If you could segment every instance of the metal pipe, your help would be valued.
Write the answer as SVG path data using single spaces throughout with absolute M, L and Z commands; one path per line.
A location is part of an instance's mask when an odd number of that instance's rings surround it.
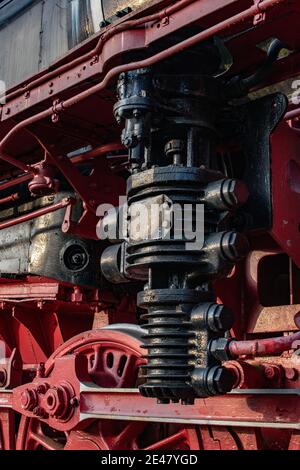
M 11 156 L 6 153 L 1 151 L 1 156 L 0 158 L 10 164 L 18 168 L 23 171 L 27 172 L 30 170 L 30 166 L 15 158 Z M 1 143 L 0 146 L 1 148 Z
M 47 207 L 42 208 L 30 213 L 21 216 L 16 218 L 5 221 L 0 223 L 0 230 L 4 229 L 23 223 L 34 219 L 42 216 L 56 211 L 71 205 L 75 205 L 75 199 L 71 198 L 65 198 L 57 203 Z
M 114 143 L 110 144 L 107 144 L 102 146 L 83 153 L 77 155 L 71 158 L 72 163 L 77 164 L 88 161 L 88 160 L 97 158 L 107 154 L 111 152 L 124 150 L 124 145 L 123 147 L 121 143 Z
M 263 339 L 242 341 L 231 341 L 228 346 L 229 353 L 233 358 L 246 355 L 247 356 L 271 356 L 275 354 L 280 354 L 284 352 L 300 346 L 300 332 L 294 333 L 296 334 L 286 336 Z
M 4 198 L 0 199 L 0 205 L 1 205 L 18 200 L 20 196 L 19 197 L 19 193 L 14 193 L 16 194 L 13 194 Z
M 290 111 L 286 113 L 284 118 L 286 121 L 296 119 L 294 118 L 300 117 L 300 108 L 297 108 L 297 109 Z
M 247 95 L 251 89 L 259 85 L 260 82 L 265 79 L 272 69 L 273 65 L 278 58 L 282 49 L 288 49 L 289 47 L 284 43 L 278 39 L 274 39 L 271 43 L 268 49 L 266 59 L 256 72 L 249 76 L 245 78 L 241 78 L 233 77 L 226 86 L 224 90 L 224 97 L 228 100 L 235 98 L 240 98 Z
M 100 83 L 63 102 L 59 103 L 55 107 L 55 111 L 52 107 L 25 120 L 17 124 L 6 136 L 0 143 L 0 158 L 2 158 L 4 147 L 13 136 L 20 130 L 34 123 L 50 116 L 54 113 L 59 113 L 77 104 L 92 95 L 102 90 L 107 87 L 111 80 L 120 74 L 126 72 L 140 68 L 148 67 L 156 63 L 166 59 L 193 46 L 201 41 L 203 41 L 220 32 L 228 28 L 248 19 L 277 5 L 284 2 L 286 0 L 264 0 L 261 3 L 254 5 L 246 10 L 235 15 L 229 19 L 223 21 L 167 49 L 156 54 L 149 58 L 123 65 L 118 66 L 110 70 Z M 32 168 L 28 169 L 23 171 L 28 171 Z
M 6 190 L 23 183 L 28 181 L 31 179 L 32 175 L 28 174 L 24 174 L 26 175 L 23 175 L 2 183 L 0 183 L 0 192 Z

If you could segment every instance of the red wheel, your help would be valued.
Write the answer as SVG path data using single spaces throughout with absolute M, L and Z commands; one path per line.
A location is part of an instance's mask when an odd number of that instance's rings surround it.
M 178 425 L 162 423 L 132 422 L 124 422 L 113 420 L 95 420 L 84 423 L 80 429 L 75 429 L 68 433 L 63 433 L 55 431 L 37 418 L 33 419 L 22 417 L 17 438 L 17 450 L 143 450 L 196 450 L 200 448 L 196 427 L 185 427 Z M 115 329 L 104 329 L 87 332 L 73 338 L 56 351 L 46 364 L 46 376 L 51 372 L 55 358 L 72 353 L 84 354 L 88 360 L 88 372 L 92 382 L 99 386 L 109 388 L 131 388 L 137 386 L 139 367 L 143 362 L 138 329 L 122 327 L 119 331 Z

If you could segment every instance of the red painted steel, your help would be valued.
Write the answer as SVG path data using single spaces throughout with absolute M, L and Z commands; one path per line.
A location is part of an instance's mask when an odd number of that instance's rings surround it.
M 233 357 L 244 356 L 242 355 L 253 356 L 270 356 L 278 354 L 282 354 L 283 352 L 298 348 L 300 344 L 300 332 L 291 335 L 280 337 L 270 338 L 257 340 L 239 341 L 233 341 L 229 344 L 228 348 L 230 353 Z
M 194 426 L 174 426 L 169 429 L 163 424 L 128 423 L 120 422 L 115 430 L 112 430 L 110 421 L 101 421 L 89 420 L 83 423 L 77 429 L 74 423 L 79 420 L 79 383 L 74 387 L 70 405 L 65 402 L 66 392 L 59 395 L 63 388 L 67 389 L 77 376 L 81 374 L 87 380 L 102 387 L 131 387 L 136 384 L 139 365 L 143 362 L 141 357 L 142 351 L 138 340 L 125 334 L 113 331 L 102 330 L 87 332 L 71 340 L 64 345 L 47 361 L 45 369 L 45 377 L 38 378 L 34 388 L 30 385 L 17 389 L 13 399 L 14 407 L 19 408 L 20 401 L 17 396 L 21 393 L 22 413 L 26 416 L 22 418 L 17 441 L 17 449 L 35 450 L 34 449 L 56 450 L 60 449 L 93 450 L 155 449 L 166 450 L 174 448 L 185 450 L 190 449 L 200 449 L 200 444 Z M 53 426 L 60 433 L 45 435 L 41 422 L 48 423 L 49 429 Z M 68 435 L 61 431 L 70 429 Z M 64 419 L 60 419 L 61 413 L 65 413 Z M 43 410 L 49 417 L 43 416 Z M 33 390 L 38 390 L 36 395 Z
M 16 194 L 13 194 L 4 198 L 0 199 L 0 205 L 6 204 L 10 202 L 16 201 L 18 200 L 20 196 L 19 193 L 14 193 Z
M 292 433 L 297 431 L 299 426 L 296 419 L 300 404 L 298 389 L 288 394 L 283 390 L 273 390 L 263 389 L 256 395 L 250 390 L 240 390 L 223 397 L 201 400 L 197 400 L 194 406 L 184 407 L 177 405 L 161 406 L 154 400 L 141 397 L 137 390 L 123 388 L 118 391 L 120 387 L 131 387 L 136 384 L 142 352 L 139 341 L 125 334 L 116 331 L 102 330 L 88 332 L 72 339 L 64 345 L 50 358 L 45 367 L 45 373 L 35 379 L 32 383 L 16 388 L 13 393 L 12 407 L 24 415 L 19 432 L 17 447 L 21 449 L 37 449 L 39 445 L 48 450 L 65 448 L 90 449 L 90 445 L 96 449 L 162 449 L 166 450 L 181 449 L 184 441 L 185 449 L 197 450 L 203 447 L 198 440 L 186 441 L 186 429 L 192 430 L 199 426 L 199 435 L 205 434 L 206 427 L 219 427 L 223 423 L 227 430 L 232 427 L 230 434 L 243 440 L 243 431 L 249 433 L 249 428 L 272 427 L 277 431 Z M 175 434 L 156 441 L 157 429 L 162 425 L 166 427 L 166 423 L 173 423 L 173 428 L 179 425 L 179 429 Z M 48 429 L 52 428 L 62 433 L 72 430 L 63 441 L 59 441 L 60 435 L 52 433 L 52 438 L 47 440 L 40 423 L 47 423 Z M 267 445 L 257 440 L 243 443 L 246 450 L 255 444 L 255 448 L 262 448 Z M 155 441 L 149 447 L 149 425 Z M 226 438 L 223 448 L 230 448 Z M 128 440 L 129 428 L 133 433 Z M 77 439 L 82 431 L 82 440 Z M 279 416 L 277 409 L 282 409 Z
M 228 350 L 240 360 L 225 363 L 236 375 L 235 391 L 227 396 L 199 400 L 192 406 L 171 405 L 163 406 L 138 394 L 136 387 L 143 379 L 138 367 L 144 362 L 140 340 L 129 334 L 98 328 L 116 323 L 137 323 L 135 296 L 116 289 L 112 291 L 103 286 L 96 290 L 34 276 L 0 277 L 0 347 L 4 354 L 0 359 L 0 449 L 93 450 L 175 450 L 224 449 L 241 450 L 300 449 L 299 414 L 300 363 L 298 357 L 300 298 L 298 285 L 300 261 L 299 248 L 300 201 L 299 130 L 282 123 L 272 135 L 271 164 L 273 223 L 268 234 L 250 234 L 251 252 L 246 261 L 239 264 L 227 279 L 216 282 L 215 289 L 219 299 L 231 308 L 237 318 L 231 335 L 238 339 L 229 343 Z M 252 70 L 259 62 L 262 53 L 256 46 L 266 39 L 274 36 L 283 23 L 300 12 L 298 2 L 283 0 L 242 1 L 238 0 L 181 0 L 156 12 L 133 14 L 106 29 L 97 37 L 62 59 L 57 65 L 9 93 L 0 118 L 0 159 L 17 169 L 13 175 L 4 172 L 0 190 L 5 191 L 26 183 L 34 196 L 56 190 L 56 173 L 63 175 L 83 203 L 83 214 L 76 223 L 73 219 L 71 198 L 22 216 L 0 222 L 1 230 L 66 207 L 62 232 L 83 238 L 96 239 L 96 207 L 103 202 L 118 205 L 118 196 L 125 194 L 125 184 L 119 173 L 126 169 L 127 154 L 119 141 L 119 133 L 112 121 L 113 94 L 109 87 L 121 72 L 155 64 L 215 35 L 225 36 L 233 52 L 240 51 L 232 69 Z M 128 63 L 125 52 L 145 51 L 154 43 L 185 26 L 194 24 L 201 26 L 202 31 L 145 59 Z M 288 260 L 288 270 L 279 272 L 278 284 L 288 286 L 286 295 L 273 305 L 266 285 L 273 272 L 261 273 L 261 267 L 268 258 L 284 255 Z M 276 64 L 270 81 L 297 75 L 300 69 L 298 54 L 294 54 Z M 65 154 L 90 142 L 93 149 L 69 158 Z M 279 32 L 297 48 L 300 40 L 286 29 Z M 285 120 L 293 120 L 299 116 L 299 109 L 286 113 Z M 0 205 L 14 201 L 17 193 L 10 195 L 5 194 Z M 80 168 L 89 164 L 90 172 L 83 175 Z M 244 54 L 249 41 L 249 54 Z M 287 265 L 281 260 L 278 267 Z

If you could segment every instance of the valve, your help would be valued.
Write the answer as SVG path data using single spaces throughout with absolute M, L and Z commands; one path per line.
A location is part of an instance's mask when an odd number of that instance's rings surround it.
M 127 184 L 128 210 L 129 216 L 141 205 L 146 211 L 138 235 L 136 220 L 130 216 L 127 225 L 128 239 L 108 248 L 104 253 L 101 263 L 103 275 L 112 282 L 121 283 L 140 280 L 144 282 L 144 290 L 138 294 L 138 306 L 146 311 L 140 316 L 145 332 L 143 346 L 146 352 L 147 363 L 143 366 L 145 382 L 140 387 L 140 394 L 157 398 L 159 403 L 179 402 L 190 405 L 196 398 L 224 394 L 230 391 L 237 381 L 235 373 L 221 365 L 228 345 L 224 334 L 233 326 L 234 318 L 225 306 L 217 304 L 211 284 L 213 280 L 228 274 L 236 263 L 248 253 L 249 245 L 246 237 L 231 226 L 231 215 L 247 201 L 249 194 L 245 184 L 220 172 L 216 165 L 217 115 L 219 105 L 217 87 L 212 64 L 211 75 L 207 74 L 210 55 L 204 47 L 202 64 L 196 74 L 186 75 L 176 67 L 163 67 L 164 75 L 158 65 L 120 75 L 118 87 L 118 101 L 114 108 L 116 120 L 124 125 L 122 141 L 128 147 L 131 174 Z M 154 216 L 150 209 L 159 205 L 160 217 Z M 190 231 L 180 230 L 180 221 L 183 227 L 189 225 Z M 115 220 L 111 222 L 116 226 L 119 222 Z M 168 213 L 171 219 L 164 217 Z

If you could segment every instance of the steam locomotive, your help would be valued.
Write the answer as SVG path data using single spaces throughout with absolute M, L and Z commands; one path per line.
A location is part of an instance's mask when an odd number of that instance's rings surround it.
M 300 377 L 300 156 L 299 152 L 300 84 L 299 25 L 300 7 L 298 0 L 0 0 L 0 449 L 10 450 L 300 450 L 298 414 Z

